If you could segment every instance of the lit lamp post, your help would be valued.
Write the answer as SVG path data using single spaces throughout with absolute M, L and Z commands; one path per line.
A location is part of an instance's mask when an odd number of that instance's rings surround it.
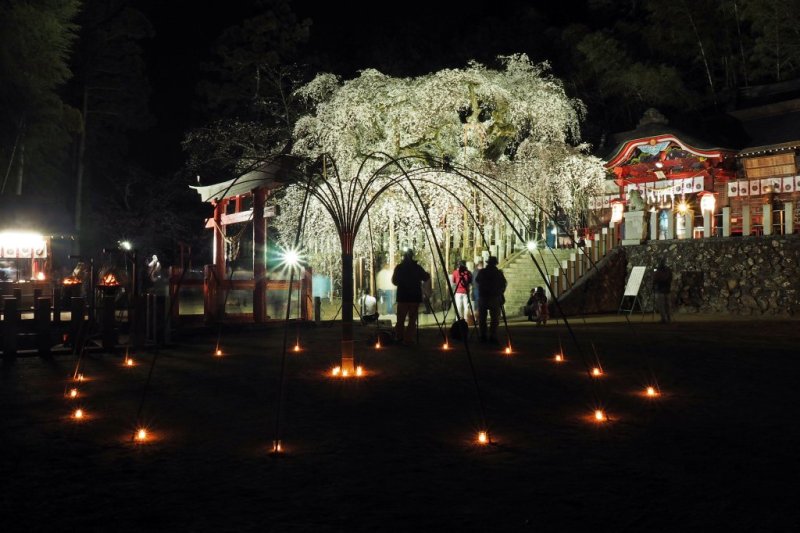
M 715 207 L 716 204 L 715 193 L 704 191 L 699 194 L 701 211 L 703 216 L 704 236 L 707 238 L 712 236 Z
M 612 226 L 617 224 L 621 222 L 623 218 L 624 207 L 625 205 L 624 201 L 619 199 L 611 200 L 611 216 L 610 223 Z
M 625 204 L 623 200 L 619 199 L 611 200 L 611 218 L 609 223 L 611 235 L 611 241 L 608 245 L 608 250 L 617 244 L 616 243 L 619 237 L 619 232 L 618 228 L 623 219 L 623 216 Z

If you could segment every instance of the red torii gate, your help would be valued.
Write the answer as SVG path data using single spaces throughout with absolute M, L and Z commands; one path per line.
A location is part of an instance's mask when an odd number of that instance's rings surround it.
M 213 217 L 206 220 L 206 228 L 213 229 L 213 264 L 204 267 L 204 315 L 207 322 L 219 321 L 225 317 L 225 292 L 233 290 L 251 290 L 253 295 L 253 305 L 252 320 L 256 323 L 263 323 L 269 319 L 266 312 L 268 290 L 300 290 L 299 312 L 300 319 L 307 320 L 313 316 L 311 269 L 305 268 L 302 275 L 290 285 L 288 280 L 273 280 L 268 277 L 267 250 L 267 229 L 268 219 L 276 214 L 275 206 L 265 205 L 270 192 L 285 185 L 287 176 L 293 175 L 297 163 L 291 158 L 283 157 L 235 179 L 207 186 L 192 186 L 204 202 L 210 202 L 214 207 Z M 226 278 L 227 227 L 233 224 L 246 223 L 252 219 L 253 225 L 253 267 L 252 280 L 234 280 Z M 253 207 L 246 207 L 251 202 Z

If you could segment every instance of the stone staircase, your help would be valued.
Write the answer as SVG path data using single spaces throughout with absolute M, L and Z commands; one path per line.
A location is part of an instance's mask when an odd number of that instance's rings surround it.
M 549 296 L 547 289 L 547 283 L 543 280 L 526 249 L 515 253 L 504 260 L 500 266 L 507 280 L 505 311 L 508 316 L 519 316 L 523 314 L 523 308 L 529 298 L 531 289 L 540 286 L 544 287 Z M 561 267 L 563 261 L 568 261 L 571 254 L 576 254 L 574 249 L 544 249 L 536 249 L 533 254 L 547 276 L 552 276 L 554 272 Z

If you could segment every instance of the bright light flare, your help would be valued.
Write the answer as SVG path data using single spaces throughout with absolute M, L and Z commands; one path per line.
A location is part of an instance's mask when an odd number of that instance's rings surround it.
M 341 372 L 342 377 L 346 378 L 349 377 L 349 371 L 345 369 Z
M 43 281 L 45 280 L 45 276 L 44 272 L 38 272 L 36 275 L 36 279 L 39 281 Z
M 126 357 L 125 361 L 125 365 L 129 367 L 135 366 L 135 363 L 133 359 L 129 357 Z
M 599 367 L 594 367 L 591 372 L 592 376 L 597 377 L 599 377 L 603 375 L 603 372 L 601 368 Z
M 78 394 L 78 390 L 77 388 L 73 388 L 69 390 L 68 397 L 72 399 L 77 398 Z
M 554 358 L 555 362 L 560 363 L 564 361 L 564 359 L 563 355 L 559 353 L 560 354 L 556 354 Z
M 80 409 L 77 409 L 73 412 L 72 417 L 77 420 L 80 420 L 84 418 L 85 414 L 83 410 L 79 408 Z
M 512 354 L 512 349 L 510 345 L 504 349 L 504 353 L 508 355 Z
M 594 417 L 595 421 L 599 422 L 603 422 L 607 421 L 607 416 L 603 410 L 598 409 L 594 411 Z
M 444 350 L 448 350 L 449 348 L 450 347 L 448 342 L 444 342 L 442 345 L 442 349 Z
M 677 205 L 677 211 L 681 214 L 685 214 L 687 213 L 689 209 L 689 205 L 688 204 L 685 200 L 681 200 Z
M 80 373 L 76 375 L 74 379 L 76 381 L 81 382 L 85 381 L 85 378 L 83 374 L 81 373 Z
M 335 377 L 339 376 L 341 373 L 341 367 L 337 366 L 333 368 L 331 374 Z
M 301 350 L 300 345 L 298 344 L 296 344 L 293 349 L 294 352 L 300 352 Z
M 659 392 L 654 388 L 656 387 L 648 386 L 645 392 L 646 396 L 651 397 L 655 397 L 659 396 Z
M 375 343 L 375 347 L 376 349 L 380 349 L 381 348 L 381 344 L 379 340 L 378 342 Z
M 357 366 L 356 369 L 356 376 L 358 377 L 362 377 L 364 372 L 362 366 Z
M 278 454 L 283 453 L 284 449 L 283 450 L 282 442 L 279 440 L 275 440 L 277 441 L 273 441 L 272 452 Z
M 132 250 L 132 245 L 130 241 L 125 240 L 119 242 L 119 247 L 124 250 L 128 251 Z
M 145 442 L 148 438 L 148 433 L 146 429 L 142 428 L 138 429 L 135 436 L 135 440 L 139 442 Z
M 537 248 L 537 243 L 534 241 L 528 241 L 526 246 L 527 246 L 528 251 L 532 252 L 536 250 Z
M 482 445 L 483 445 L 487 444 L 489 440 L 487 431 L 480 431 L 478 434 L 478 443 Z
M 291 267 L 295 267 L 299 265 L 300 261 L 300 255 L 298 251 L 290 249 L 283 252 L 282 257 L 282 262 L 287 265 Z
M 35 250 L 39 250 L 45 248 L 45 238 L 40 234 L 29 232 L 20 232 L 8 231 L 0 233 L 0 246 L 7 248 L 32 248 Z
M 223 356 L 223 353 L 221 349 L 217 348 L 214 353 L 214 354 L 216 357 L 220 357 Z

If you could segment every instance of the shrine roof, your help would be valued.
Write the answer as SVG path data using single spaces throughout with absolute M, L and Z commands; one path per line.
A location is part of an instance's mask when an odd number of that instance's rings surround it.
M 672 139 L 694 150 L 704 152 L 726 152 L 735 153 L 737 149 L 725 147 L 722 143 L 707 140 L 687 133 L 668 124 L 658 123 L 651 123 L 639 127 L 633 130 L 612 134 L 612 141 L 616 146 L 603 156 L 604 160 L 610 163 L 623 154 L 630 145 L 649 141 L 653 139 Z
M 800 98 L 735 111 L 728 113 L 740 120 L 749 138 L 746 147 L 738 155 L 745 156 L 760 153 L 780 151 L 788 149 L 796 149 L 800 142 Z
M 232 179 L 215 184 L 199 186 L 189 186 L 200 195 L 202 202 L 215 202 L 225 198 L 230 198 L 249 193 L 258 188 L 265 188 L 271 190 L 276 189 L 295 182 L 300 175 L 298 170 L 300 158 L 287 155 L 281 155 L 275 159 L 263 164 L 258 168 Z

